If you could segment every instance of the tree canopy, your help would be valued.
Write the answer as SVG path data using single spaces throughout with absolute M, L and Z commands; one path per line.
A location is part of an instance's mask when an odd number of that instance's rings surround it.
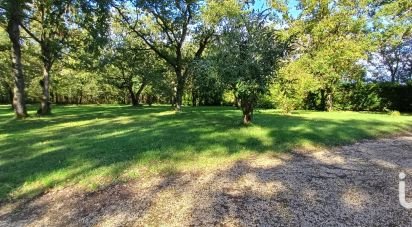
M 286 113 L 298 108 L 328 110 L 348 108 L 346 98 L 356 99 L 353 109 L 382 110 L 396 106 L 393 97 L 404 96 L 404 91 L 412 79 L 412 2 L 405 0 L 375 1 L 367 0 L 345 1 L 321 0 L 298 0 L 295 4 L 281 0 L 263 2 L 234 0 L 67 0 L 50 1 L 24 0 L 2 0 L 0 4 L 0 24 L 1 28 L 0 45 L 0 71 L 1 75 L 0 102 L 11 103 L 17 117 L 27 117 L 26 103 L 40 103 L 39 115 L 51 114 L 51 104 L 86 103 L 129 103 L 134 106 L 156 103 L 171 104 L 180 112 L 183 105 L 232 105 L 241 107 L 244 123 L 251 123 L 254 107 L 282 108 Z M 366 95 L 367 91 L 374 91 L 374 97 Z

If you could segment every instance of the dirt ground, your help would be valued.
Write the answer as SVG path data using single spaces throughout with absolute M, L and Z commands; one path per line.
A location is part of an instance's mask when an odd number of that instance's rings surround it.
M 119 184 L 91 193 L 84 193 L 68 188 L 47 193 L 30 201 L 2 205 L 0 209 L 0 226 L 159 226 L 203 226 L 207 225 L 240 226 L 325 226 L 412 226 L 412 211 L 401 207 L 398 197 L 399 173 L 403 170 L 407 175 L 406 181 L 409 201 L 412 202 L 412 134 L 394 138 L 366 141 L 333 149 L 313 152 L 304 152 L 296 151 L 290 154 L 274 155 L 261 155 L 245 160 L 241 160 L 215 170 L 201 173 L 182 173 L 174 176 L 151 178 L 123 184 Z

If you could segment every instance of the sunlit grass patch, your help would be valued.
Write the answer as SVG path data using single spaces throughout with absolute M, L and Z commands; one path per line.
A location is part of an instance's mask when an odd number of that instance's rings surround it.
M 219 107 L 185 108 L 182 113 L 177 113 L 168 106 L 160 106 L 136 108 L 111 105 L 91 106 L 56 106 L 53 110 L 53 116 L 39 118 L 34 115 L 35 107 L 31 108 L 32 117 L 24 120 L 15 120 L 8 106 L 0 106 L 0 199 L 26 197 L 34 196 L 50 188 L 69 186 L 77 186 L 92 190 L 117 182 L 133 180 L 158 174 L 163 175 L 177 174 L 187 171 L 208 171 L 235 161 L 256 155 L 281 153 L 296 148 L 312 149 L 343 144 L 409 129 L 411 125 L 412 116 L 392 116 L 388 114 L 345 112 L 331 112 L 296 111 L 291 115 L 283 115 L 280 111 L 272 110 L 256 111 L 253 124 L 247 127 L 240 125 L 241 111 L 228 107 Z

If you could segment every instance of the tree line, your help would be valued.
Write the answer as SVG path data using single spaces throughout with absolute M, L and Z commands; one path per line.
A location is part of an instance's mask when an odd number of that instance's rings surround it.
M 354 103 L 364 100 L 363 109 L 375 109 L 364 103 L 373 103 L 363 89 L 385 81 L 401 88 L 387 90 L 393 93 L 408 94 L 412 77 L 412 3 L 407 0 L 357 0 L 353 1 L 311 0 L 292 1 L 274 0 L 266 2 L 239 0 L 5 0 L 0 1 L 0 27 L 2 31 L 0 38 L 0 70 L 1 76 L 0 101 L 11 102 L 16 116 L 20 118 L 27 117 L 26 102 L 40 102 L 38 115 L 47 115 L 51 113 L 53 103 L 130 103 L 135 106 L 145 103 L 171 103 L 179 112 L 183 105 L 236 105 L 242 110 L 244 123 L 251 122 L 255 106 L 281 107 L 287 113 L 297 108 L 311 108 L 323 110 L 344 109 L 343 105 L 348 99 Z M 378 106 L 382 109 L 392 106 L 382 101 Z M 361 105 L 352 104 L 351 109 L 359 110 Z M 389 92 L 374 92 L 378 95 Z

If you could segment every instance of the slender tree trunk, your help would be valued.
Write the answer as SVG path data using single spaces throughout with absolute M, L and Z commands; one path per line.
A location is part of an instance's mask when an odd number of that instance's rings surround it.
M 26 107 L 25 98 L 25 87 L 24 76 L 22 68 L 21 57 L 20 32 L 19 25 L 21 21 L 21 9 L 17 1 L 11 1 L 10 12 L 10 16 L 7 27 L 7 31 L 12 45 L 11 53 L 12 65 L 12 70 L 14 83 L 13 100 L 13 106 L 16 118 L 24 118 L 28 116 Z
M 322 89 L 320 91 L 321 98 L 320 103 L 320 107 L 316 109 L 324 111 L 326 110 L 326 98 L 325 91 L 326 90 Z
M 43 78 L 40 83 L 42 88 L 42 95 L 40 108 L 38 112 L 38 114 L 43 115 L 47 115 L 51 114 L 51 110 L 50 93 L 49 88 L 50 90 L 50 74 L 51 64 L 47 62 L 46 62 L 44 63 L 43 64 Z
M 59 95 L 56 91 L 55 93 L 55 102 L 56 104 L 60 104 Z
M 81 105 L 83 101 L 83 89 L 80 90 L 79 104 Z
M 9 98 L 8 96 L 9 100 L 9 102 L 11 106 L 12 111 L 14 109 L 13 100 L 13 89 L 10 87 L 8 87 Z
M 153 106 L 152 105 L 154 99 L 154 96 L 152 95 L 148 95 L 147 99 L 147 103 L 149 106 Z
M 197 93 L 192 87 L 192 105 L 193 107 L 197 106 Z
M 326 103 L 327 111 L 329 112 L 333 111 L 333 90 L 331 89 L 327 89 L 326 94 L 327 92 L 326 97 Z

